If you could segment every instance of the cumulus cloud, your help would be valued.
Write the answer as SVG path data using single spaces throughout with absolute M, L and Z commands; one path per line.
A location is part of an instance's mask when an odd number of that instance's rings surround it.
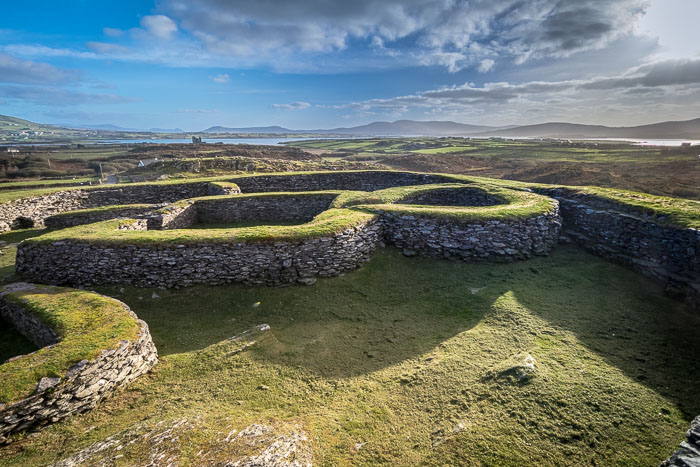
M 310 103 L 301 101 L 289 103 L 283 104 L 273 104 L 272 107 L 277 109 L 288 110 L 300 110 L 309 108 L 311 105 Z
M 226 73 L 222 73 L 224 74 L 219 74 L 215 76 L 211 77 L 211 80 L 216 83 L 222 84 L 227 83 L 230 81 L 230 75 Z
M 452 72 L 471 65 L 485 71 L 504 55 L 521 63 L 531 58 L 567 56 L 577 52 L 600 48 L 623 36 L 629 35 L 648 6 L 648 0 L 500 0 L 355 0 L 351 2 L 336 2 L 325 0 L 258 0 L 254 2 L 232 2 L 224 0 L 203 0 L 197 1 L 165 0 L 159 5 L 213 53 L 226 55 L 249 56 L 258 54 L 327 53 L 346 49 L 352 41 L 366 41 L 366 49 L 406 53 L 424 64 L 445 66 Z
M 32 86 L 0 85 L 0 96 L 9 99 L 26 101 L 30 101 L 40 105 L 60 106 L 67 105 L 92 104 L 115 104 L 129 102 L 135 102 L 135 99 L 109 94 L 95 94 L 76 91 L 47 86 Z
M 163 15 L 149 15 L 142 18 L 140 22 L 141 26 L 150 34 L 161 39 L 170 40 L 178 30 L 176 23 L 168 17 Z
M 78 80 L 80 75 L 77 71 L 59 69 L 53 65 L 26 60 L 22 60 L 6 54 L 0 53 L 0 82 L 10 83 L 33 84 L 60 83 L 73 82 Z
M 597 77 L 586 79 L 551 81 L 532 81 L 521 83 L 491 82 L 478 86 L 473 83 L 465 83 L 461 85 L 430 90 L 414 94 L 381 99 L 373 99 L 334 106 L 332 108 L 349 109 L 359 112 L 376 111 L 393 114 L 407 112 L 413 109 L 440 109 L 447 112 L 461 112 L 488 111 L 496 113 L 500 111 L 519 112 L 525 111 L 535 113 L 542 110 L 563 112 L 567 110 L 575 112 L 579 107 L 594 108 L 605 104 L 611 111 L 641 105 L 684 106 L 686 114 L 692 116 L 693 106 L 700 103 L 700 57 L 686 59 L 662 60 L 632 68 L 618 75 Z M 677 96 L 687 96 L 676 104 Z

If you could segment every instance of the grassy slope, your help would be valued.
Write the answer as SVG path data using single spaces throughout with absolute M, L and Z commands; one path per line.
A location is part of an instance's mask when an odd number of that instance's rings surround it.
M 82 360 L 95 358 L 101 350 L 115 348 L 121 340 L 134 340 L 138 334 L 138 326 L 121 304 L 111 299 L 90 292 L 54 287 L 43 286 L 39 289 L 10 293 L 5 296 L 6 300 L 25 308 L 57 333 L 59 340 L 58 344 L 42 348 L 21 358 L 0 365 L 0 403 L 12 402 L 30 396 L 38 380 L 45 376 L 54 377 L 61 377 L 76 363 Z
M 197 452 L 211 448 L 233 428 L 240 429 L 251 423 L 294 423 L 306 430 L 312 441 L 317 465 L 392 463 L 398 465 L 434 464 L 546 465 L 621 464 L 655 465 L 672 451 L 683 436 L 689 418 L 700 412 L 700 403 L 693 391 L 700 383 L 700 365 L 695 357 L 700 350 L 700 320 L 677 302 L 664 298 L 655 286 L 631 272 L 570 247 L 557 249 L 551 256 L 509 265 L 477 265 L 403 257 L 391 249 L 379 252 L 366 268 L 339 278 L 320 280 L 314 287 L 261 288 L 240 286 L 199 287 L 158 292 L 160 299 L 150 299 L 151 289 L 101 289 L 126 301 L 148 323 L 162 358 L 157 370 L 90 413 L 70 419 L 0 450 L 0 465 L 43 465 L 140 422 L 150 426 L 184 417 L 196 424 L 196 430 L 177 432 L 179 439 L 171 448 L 186 463 L 197 464 Z M 232 356 L 232 345 L 221 341 L 259 323 L 270 323 L 272 332 L 248 352 Z M 528 385 L 492 376 L 529 353 L 537 360 L 537 375 Z M 150 442 L 141 440 L 120 451 L 122 464 L 143 463 L 149 456 Z

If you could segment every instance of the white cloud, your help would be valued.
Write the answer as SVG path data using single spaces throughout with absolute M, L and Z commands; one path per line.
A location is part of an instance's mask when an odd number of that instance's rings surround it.
M 611 119 L 632 113 L 642 119 L 646 113 L 638 109 L 656 108 L 655 118 L 664 119 L 696 118 L 700 99 L 700 56 L 690 59 L 663 60 L 634 67 L 617 75 L 583 79 L 552 81 L 530 81 L 522 83 L 491 82 L 478 86 L 473 83 L 424 91 L 419 93 L 388 98 L 374 99 L 333 106 L 331 108 L 352 110 L 356 112 L 372 111 L 394 116 L 417 110 L 434 114 L 436 109 L 440 109 L 442 115 L 479 115 L 496 123 L 530 121 L 526 114 L 539 114 L 576 121 L 587 118 L 595 122 L 605 111 Z
M 285 104 L 273 104 L 272 107 L 276 109 L 289 110 L 302 110 L 311 107 L 311 104 L 307 102 L 299 101 Z
M 484 73 L 489 71 L 494 67 L 495 63 L 495 61 L 491 59 L 485 59 L 480 62 L 478 69 L 478 71 Z
M 105 27 L 104 29 L 103 27 L 103 32 L 106 36 L 111 37 L 119 37 L 123 35 L 124 35 L 124 31 L 120 29 L 116 28 Z
M 10 83 L 33 84 L 62 83 L 79 81 L 79 75 L 78 71 L 60 69 L 50 64 L 18 59 L 10 55 L 0 53 L 0 82 Z
M 215 76 L 211 77 L 211 80 L 216 83 L 222 84 L 227 83 L 230 81 L 230 75 L 226 73 L 222 73 L 224 74 L 219 74 Z
M 140 22 L 141 26 L 150 34 L 161 39 L 168 40 L 172 39 L 174 35 L 178 30 L 176 23 L 168 17 L 163 15 L 151 15 L 149 16 L 144 16 Z

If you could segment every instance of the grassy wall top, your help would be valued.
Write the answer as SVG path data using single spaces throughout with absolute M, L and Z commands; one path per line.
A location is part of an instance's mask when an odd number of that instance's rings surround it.
M 700 229 L 700 201 L 681 199 L 616 189 L 593 187 L 563 187 L 568 191 L 575 194 L 592 196 L 613 202 L 633 212 L 637 212 L 650 217 L 655 221 L 661 224 L 672 225 L 680 227 Z
M 133 209 L 146 209 L 155 206 L 152 204 L 128 204 L 126 205 L 114 205 L 92 208 L 71 211 L 55 214 L 50 217 L 73 217 L 77 216 L 82 217 L 88 217 L 92 215 L 107 212 L 119 211 Z
M 281 241 L 298 241 L 332 235 L 365 223 L 372 219 L 377 214 L 351 209 L 331 209 L 321 213 L 308 223 L 297 225 L 267 225 L 233 228 L 187 229 L 163 230 L 120 230 L 120 226 L 135 222 L 135 220 L 112 220 L 74 227 L 48 233 L 24 241 L 28 243 L 49 243 L 59 241 L 71 241 L 83 243 L 114 245 L 148 244 L 155 245 L 216 243 L 267 243 Z
M 700 202 L 696 201 L 652 195 L 616 189 L 593 187 L 580 187 L 542 184 L 450 174 L 432 174 L 451 178 L 457 183 L 481 183 L 508 188 L 548 188 L 562 188 L 616 202 L 620 205 L 620 209 L 628 209 L 632 212 L 638 212 L 654 217 L 661 223 L 685 228 L 687 227 L 700 228 Z M 45 195 L 61 191 L 79 189 L 83 190 L 112 188 L 120 188 L 143 185 L 166 185 L 205 182 L 226 183 L 235 183 L 239 179 L 254 177 L 261 177 L 324 174 L 337 174 L 341 171 L 308 171 L 304 172 L 286 172 L 253 174 L 245 175 L 209 177 L 182 179 L 173 179 L 164 181 L 114 185 L 104 185 L 58 188 L 47 188 L 32 190 L 0 191 L 0 203 L 8 202 L 17 199 Z M 374 170 L 342 171 L 348 173 L 402 172 L 400 171 Z
M 69 369 L 75 364 L 85 359 L 91 360 L 97 357 L 101 351 L 116 348 L 121 340 L 134 340 L 138 338 L 139 327 L 135 319 L 121 302 L 95 293 L 66 288 L 46 286 L 37 286 L 32 289 L 6 293 L 4 300 L 22 307 L 55 332 L 59 339 L 58 343 L 0 365 L 0 403 L 15 402 L 31 395 L 38 381 L 43 377 L 64 377 Z
M 551 212 L 555 209 L 556 202 L 550 198 L 525 191 L 516 190 L 505 188 L 491 184 L 478 183 L 466 184 L 441 184 L 399 187 L 367 193 L 349 193 L 339 196 L 333 205 L 352 206 L 374 212 L 379 211 L 412 216 L 450 219 L 460 221 L 481 221 L 515 219 L 527 218 Z M 402 204 L 393 204 L 411 197 L 429 192 L 437 189 L 478 189 L 483 191 L 491 197 L 501 200 L 502 204 L 490 206 L 446 206 Z

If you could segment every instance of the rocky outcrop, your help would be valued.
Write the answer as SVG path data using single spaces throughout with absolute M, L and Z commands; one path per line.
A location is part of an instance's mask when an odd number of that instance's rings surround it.
M 37 387 L 33 395 L 20 401 L 7 404 L 0 404 L 0 443 L 5 442 L 8 435 L 58 421 L 73 414 L 87 411 L 118 388 L 128 384 L 151 369 L 157 362 L 157 352 L 151 338 L 147 324 L 136 317 L 126 305 L 122 304 L 137 322 L 140 330 L 137 338 L 133 341 L 121 341 L 117 348 L 107 349 L 101 352 L 99 356 L 92 360 L 84 360 L 77 363 L 61 378 L 43 378 L 37 382 Z M 17 329 L 38 346 L 53 345 L 57 343 L 56 334 L 21 307 L 8 301 L 2 296 L 0 300 L 0 316 L 13 323 Z

